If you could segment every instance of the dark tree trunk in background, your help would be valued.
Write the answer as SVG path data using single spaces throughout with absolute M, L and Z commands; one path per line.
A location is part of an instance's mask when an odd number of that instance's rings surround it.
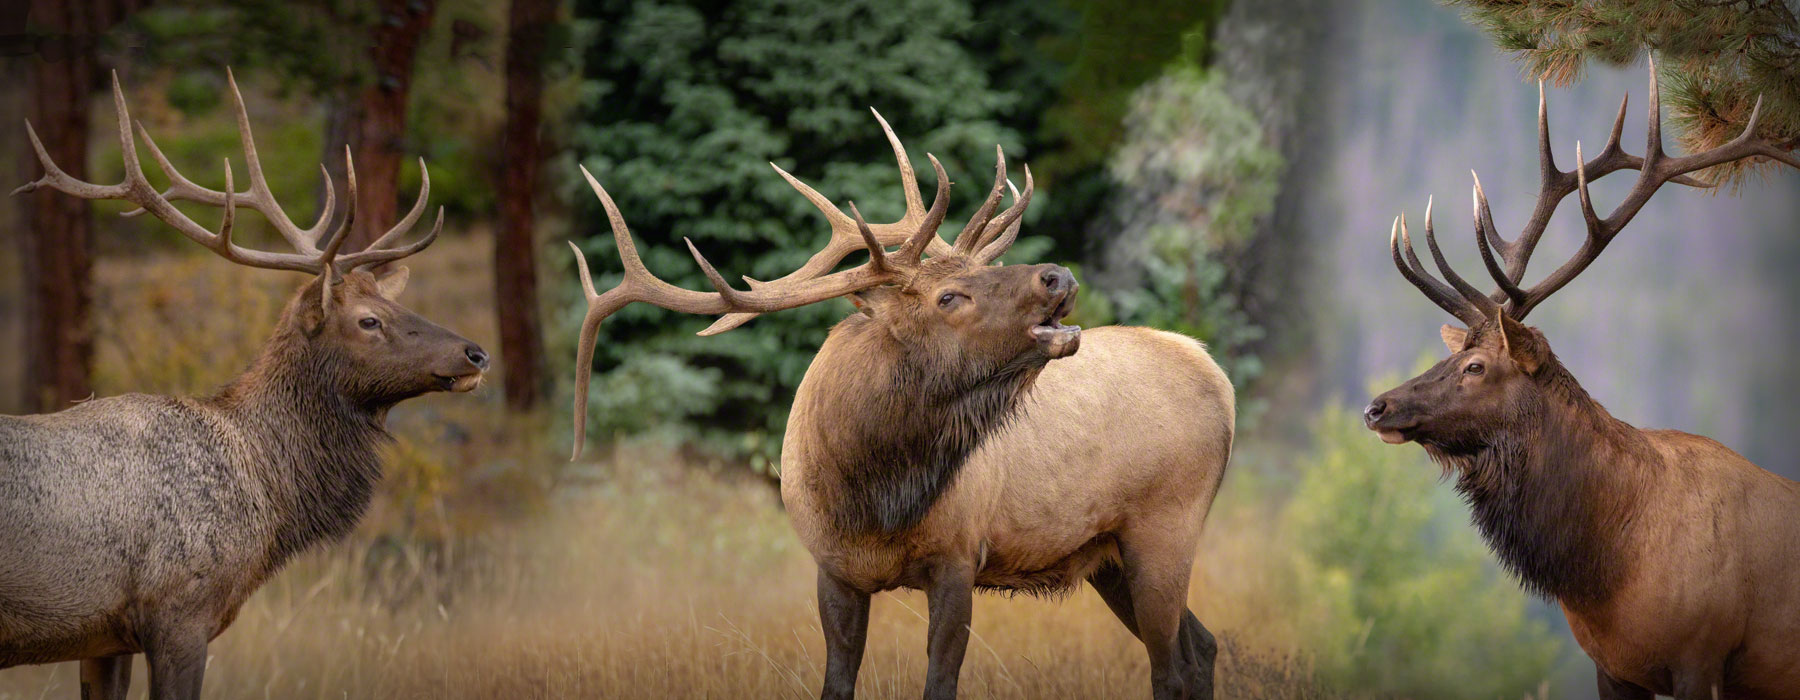
M 506 53 L 506 119 L 503 132 L 501 177 L 499 184 L 500 225 L 495 239 L 494 260 L 498 322 L 504 370 L 504 391 L 509 406 L 526 410 L 541 402 L 543 391 L 543 351 L 537 297 L 533 206 L 541 160 L 540 132 L 547 32 L 556 10 L 555 0 L 511 0 Z
M 344 250 L 360 250 L 393 225 L 397 218 L 398 177 L 403 158 L 407 106 L 415 56 L 436 10 L 436 0 L 379 0 L 375 23 L 370 36 L 370 55 L 375 69 L 371 81 L 359 98 L 352 134 L 358 186 L 357 219 Z
M 90 372 L 94 341 L 89 323 L 93 231 L 89 202 L 46 189 L 28 196 L 21 202 L 26 302 L 24 405 L 39 411 L 58 411 L 92 395 Z M 32 0 L 27 28 L 37 35 L 38 54 L 31 58 L 28 80 L 30 93 L 29 118 L 50 157 L 74 178 L 87 179 L 89 108 L 91 92 L 103 78 L 95 52 L 99 37 L 130 12 L 148 3 L 130 0 Z M 28 177 L 35 179 L 41 172 L 33 157 L 27 160 Z

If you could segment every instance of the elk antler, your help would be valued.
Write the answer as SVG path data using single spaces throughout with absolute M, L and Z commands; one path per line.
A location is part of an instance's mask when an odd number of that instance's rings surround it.
M 1509 242 L 1496 231 L 1488 201 L 1476 176 L 1473 188 L 1473 215 L 1477 241 L 1484 265 L 1499 289 L 1484 295 L 1455 274 L 1446 263 L 1432 234 L 1428 203 L 1425 239 L 1437 265 L 1449 284 L 1436 280 L 1417 260 L 1402 217 L 1396 219 L 1389 239 L 1393 257 L 1401 273 L 1437 305 L 1472 327 L 1501 313 L 1521 321 L 1530 311 L 1585 270 L 1665 182 L 1703 188 L 1714 186 L 1687 174 L 1746 158 L 1766 157 L 1800 169 L 1800 156 L 1757 134 L 1763 101 L 1759 96 L 1741 135 L 1714 149 L 1683 156 L 1669 156 L 1662 148 L 1660 100 L 1654 57 L 1650 57 L 1649 108 L 1646 151 L 1642 157 L 1626 153 L 1619 144 L 1628 100 L 1622 102 L 1606 145 L 1594 159 L 1585 161 L 1578 141 L 1574 171 L 1561 171 L 1555 164 L 1549 140 L 1546 100 L 1540 80 L 1538 122 L 1540 167 L 1542 183 L 1536 206 L 1520 234 Z M 1576 255 L 1530 288 L 1521 287 L 1527 265 L 1557 206 L 1570 192 L 1577 192 L 1588 236 Z M 1587 184 L 1619 170 L 1636 170 L 1640 173 L 1630 192 L 1609 215 L 1602 217 L 1594 210 Z
M 201 187 L 178 172 L 140 123 L 136 125 L 138 134 L 170 182 L 169 188 L 159 193 L 149 182 L 139 163 L 130 117 L 116 71 L 111 78 L 125 175 L 121 184 L 104 186 L 75 179 L 58 168 L 27 121 L 28 134 L 46 174 L 14 191 L 15 195 L 46 187 L 81 198 L 127 200 L 140 208 L 122 214 L 128 217 L 149 213 L 180 231 L 183 235 L 232 262 L 251 267 L 337 275 L 345 271 L 392 262 L 421 251 L 433 242 L 442 229 L 443 207 L 430 233 L 406 246 L 390 247 L 420 219 L 429 193 L 429 174 L 421 158 L 421 190 L 410 212 L 363 251 L 341 256 L 337 255 L 355 214 L 355 173 L 346 147 L 347 201 L 345 218 L 327 238 L 325 231 L 337 210 L 330 174 L 324 171 L 326 200 L 319 217 L 311 228 L 301 229 L 287 216 L 268 188 L 253 139 L 242 95 L 229 68 L 227 73 L 250 181 L 249 190 L 235 193 L 229 158 L 224 163 L 226 188 L 223 192 Z M 243 205 L 260 212 L 296 252 L 283 253 L 241 248 L 231 238 L 236 206 Z M 176 209 L 170 202 L 183 199 L 225 209 L 219 232 L 214 233 Z
M 628 304 L 640 301 L 683 313 L 724 315 L 699 335 L 715 335 L 735 328 L 762 313 L 800 307 L 910 278 L 928 252 L 935 258 L 961 257 L 982 265 L 989 264 L 1014 243 L 1034 186 L 1028 167 L 1023 194 L 1013 189 L 1015 203 L 997 217 L 992 217 L 1002 184 L 1012 187 L 1005 177 L 1004 154 L 997 148 L 996 180 L 993 193 L 957 238 L 953 248 L 936 235 L 947 210 L 950 181 L 936 158 L 927 154 L 938 180 L 931 209 L 925 210 L 912 167 L 902 144 L 878 112 L 875 116 L 896 154 L 908 213 L 893 224 L 868 224 L 852 202 L 848 216 L 813 189 L 774 164 L 775 170 L 823 213 L 833 229 L 829 243 L 798 270 L 768 283 L 745 278 L 750 291 L 735 290 L 689 240 L 688 248 L 715 291 L 709 294 L 680 288 L 656 278 L 641 262 L 625 221 L 610 196 L 585 167 L 579 168 L 606 211 L 625 274 L 619 284 L 602 294 L 596 291 L 582 250 L 571 241 L 588 307 L 578 342 L 574 415 L 574 459 L 583 450 L 587 397 L 599 323 Z M 848 270 L 831 272 L 847 255 L 860 248 L 869 252 L 869 262 Z M 890 253 L 885 247 L 899 244 L 900 248 Z

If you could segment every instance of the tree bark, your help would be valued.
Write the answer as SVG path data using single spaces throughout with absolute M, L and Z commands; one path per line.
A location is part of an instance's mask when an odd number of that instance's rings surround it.
M 541 132 L 544 60 L 548 28 L 556 11 L 555 0 L 511 0 L 505 63 L 506 91 L 506 118 L 503 132 L 501 177 L 499 184 L 500 225 L 494 241 L 494 264 L 505 398 L 514 409 L 531 409 L 543 400 L 543 352 L 537 293 L 533 207 L 542 155 Z
M 370 36 L 370 48 L 374 71 L 371 82 L 361 93 L 356 111 L 353 145 L 358 185 L 357 217 L 344 249 L 348 251 L 362 250 L 397 221 L 398 177 L 403 157 L 408 97 L 413 76 L 413 64 L 425 32 L 430 27 L 437 4 L 435 0 L 379 0 L 376 22 Z
M 25 292 L 25 368 L 22 404 L 41 412 L 57 411 L 93 395 L 90 374 L 94 340 L 89 322 L 93 230 L 89 201 L 45 189 L 21 200 Z M 28 79 L 30 93 L 29 118 L 50 157 L 74 178 L 87 179 L 90 92 L 103 79 L 95 52 L 100 36 L 130 12 L 147 3 L 133 0 L 31 0 L 28 24 L 39 52 L 31 60 Z M 26 166 L 33 180 L 41 173 L 33 157 Z

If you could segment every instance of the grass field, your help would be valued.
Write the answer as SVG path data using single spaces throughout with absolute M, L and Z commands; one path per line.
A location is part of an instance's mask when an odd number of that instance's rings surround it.
M 820 685 L 824 652 L 812 597 L 813 565 L 789 532 L 774 492 L 765 482 L 681 464 L 665 452 L 643 450 L 615 455 L 561 485 L 542 513 L 499 534 L 458 541 L 454 551 L 387 547 L 363 537 L 302 558 L 250 601 L 237 623 L 212 644 L 205 694 L 212 698 L 811 697 Z M 1141 648 L 1091 591 L 1083 590 L 1061 601 L 981 595 L 962 681 L 965 696 L 978 698 L 1137 697 L 1148 694 L 1147 667 Z M 1219 665 L 1220 698 L 1315 698 L 1303 666 L 1283 655 L 1278 630 L 1260 627 L 1242 595 L 1255 582 L 1227 581 L 1233 555 L 1247 554 L 1215 534 L 1197 570 L 1192 606 L 1225 642 Z M 859 690 L 867 698 L 911 698 L 921 693 L 925 664 L 925 600 L 914 592 L 878 596 Z M 75 664 L 16 668 L 0 674 L 0 698 L 78 697 Z M 146 679 L 140 662 L 134 696 L 142 696 Z

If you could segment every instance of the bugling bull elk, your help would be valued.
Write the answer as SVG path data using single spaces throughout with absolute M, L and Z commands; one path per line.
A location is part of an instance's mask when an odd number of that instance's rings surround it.
M 1426 242 L 1445 281 L 1436 280 L 1418 261 L 1403 219 L 1397 219 L 1389 241 L 1395 263 L 1413 285 L 1468 327 L 1443 326 L 1442 337 L 1452 355 L 1421 375 L 1374 399 L 1365 412 L 1367 425 L 1389 443 L 1416 441 L 1456 479 L 1456 487 L 1472 507 L 1474 522 L 1504 564 L 1532 591 L 1558 600 L 1580 645 L 1596 664 L 1600 695 L 1607 700 L 1647 700 L 1657 693 L 1683 700 L 1800 698 L 1800 484 L 1765 471 L 1712 439 L 1670 430 L 1640 430 L 1616 419 L 1588 395 L 1555 356 L 1540 330 L 1522 325 L 1526 314 L 1588 267 L 1664 182 L 1707 187 L 1687 173 L 1758 156 L 1800 167 L 1800 156 L 1758 135 L 1759 100 L 1741 136 L 1716 149 L 1679 157 L 1662 152 L 1658 91 L 1652 64 L 1647 149 L 1641 158 L 1620 148 L 1624 103 L 1605 149 L 1583 163 L 1578 145 L 1574 172 L 1560 171 L 1551 154 L 1541 84 L 1538 128 L 1543 185 L 1534 211 L 1520 235 L 1508 242 L 1498 234 L 1478 180 L 1474 188 L 1476 237 L 1482 260 L 1499 289 L 1484 295 L 1452 270 L 1437 247 L 1427 206 Z M 1588 236 L 1577 255 L 1535 286 L 1522 287 L 1525 268 L 1558 202 L 1576 191 Z M 1594 209 L 1587 183 L 1619 170 L 1639 170 L 1635 186 L 1611 214 L 1603 218 Z
M 338 254 L 355 214 L 355 169 L 349 165 L 345 217 L 326 237 L 336 207 L 328 174 L 326 202 L 317 224 L 305 230 L 295 225 L 273 198 L 262 173 L 242 97 L 230 82 L 250 180 L 248 192 L 235 192 L 227 159 L 224 191 L 209 190 L 179 174 L 139 124 L 138 132 L 172 185 L 160 194 L 148 181 L 139 163 L 123 95 L 115 75 L 112 84 L 126 179 L 112 187 L 81 182 L 61 171 L 31 133 L 45 175 L 17 192 L 45 187 L 81 198 L 128 200 L 171 226 L 234 264 L 317 275 L 291 298 L 260 355 L 247 371 L 210 398 L 131 395 L 96 399 L 54 414 L 0 418 L 0 667 L 81 660 L 82 698 L 117 700 L 126 697 L 133 653 L 147 654 L 152 698 L 197 698 L 210 642 L 232 622 L 241 604 L 295 553 L 348 532 L 368 504 L 381 471 L 376 448 L 388 437 L 383 424 L 390 406 L 431 391 L 470 391 L 480 382 L 489 359 L 478 346 L 412 313 L 394 301 L 409 278 L 405 267 L 378 278 L 367 269 L 415 254 L 433 242 L 442 227 L 442 209 L 430 233 L 407 246 L 390 247 L 417 222 L 428 196 L 428 176 L 410 213 L 363 252 Z M 261 213 L 296 251 L 287 253 L 246 249 L 231 240 L 235 211 L 240 204 Z M 170 200 L 188 200 L 225 209 L 216 234 L 174 209 Z
M 780 489 L 794 527 L 819 566 L 818 601 L 829 654 L 822 696 L 851 698 L 865 643 L 871 593 L 902 587 L 926 590 L 929 602 L 927 697 L 954 697 L 968 636 L 974 588 L 1050 593 L 1068 590 L 1087 579 L 1147 649 L 1156 698 L 1211 697 L 1215 641 L 1184 604 L 1197 540 L 1228 461 L 1234 429 L 1233 387 L 1200 344 L 1187 337 L 1143 328 L 1080 329 L 1060 322 L 1073 308 L 1078 286 L 1069 271 L 1056 265 L 993 265 L 1016 238 L 1033 186 L 1029 171 L 1012 207 L 994 216 L 1007 182 L 1002 154 L 991 193 L 951 245 L 938 238 L 950 183 L 936 158 L 937 196 L 926 210 L 906 151 L 877 114 L 898 162 L 908 214 L 893 224 L 868 225 L 852 203 L 847 216 L 812 188 L 775 168 L 831 222 L 831 241 L 799 270 L 780 279 L 734 290 L 694 248 L 692 253 L 716 292 L 687 291 L 657 280 L 640 262 L 625 223 L 606 191 L 582 170 L 607 212 L 626 274 L 618 287 L 598 295 L 576 249 L 589 304 L 578 355 L 575 425 L 579 453 L 593 345 L 600 321 L 636 300 L 687 313 L 725 315 L 702 335 L 725 332 L 761 314 L 848 296 L 858 310 L 832 329 L 798 389 L 785 438 Z M 868 263 L 837 273 L 832 269 L 858 248 L 868 251 Z

